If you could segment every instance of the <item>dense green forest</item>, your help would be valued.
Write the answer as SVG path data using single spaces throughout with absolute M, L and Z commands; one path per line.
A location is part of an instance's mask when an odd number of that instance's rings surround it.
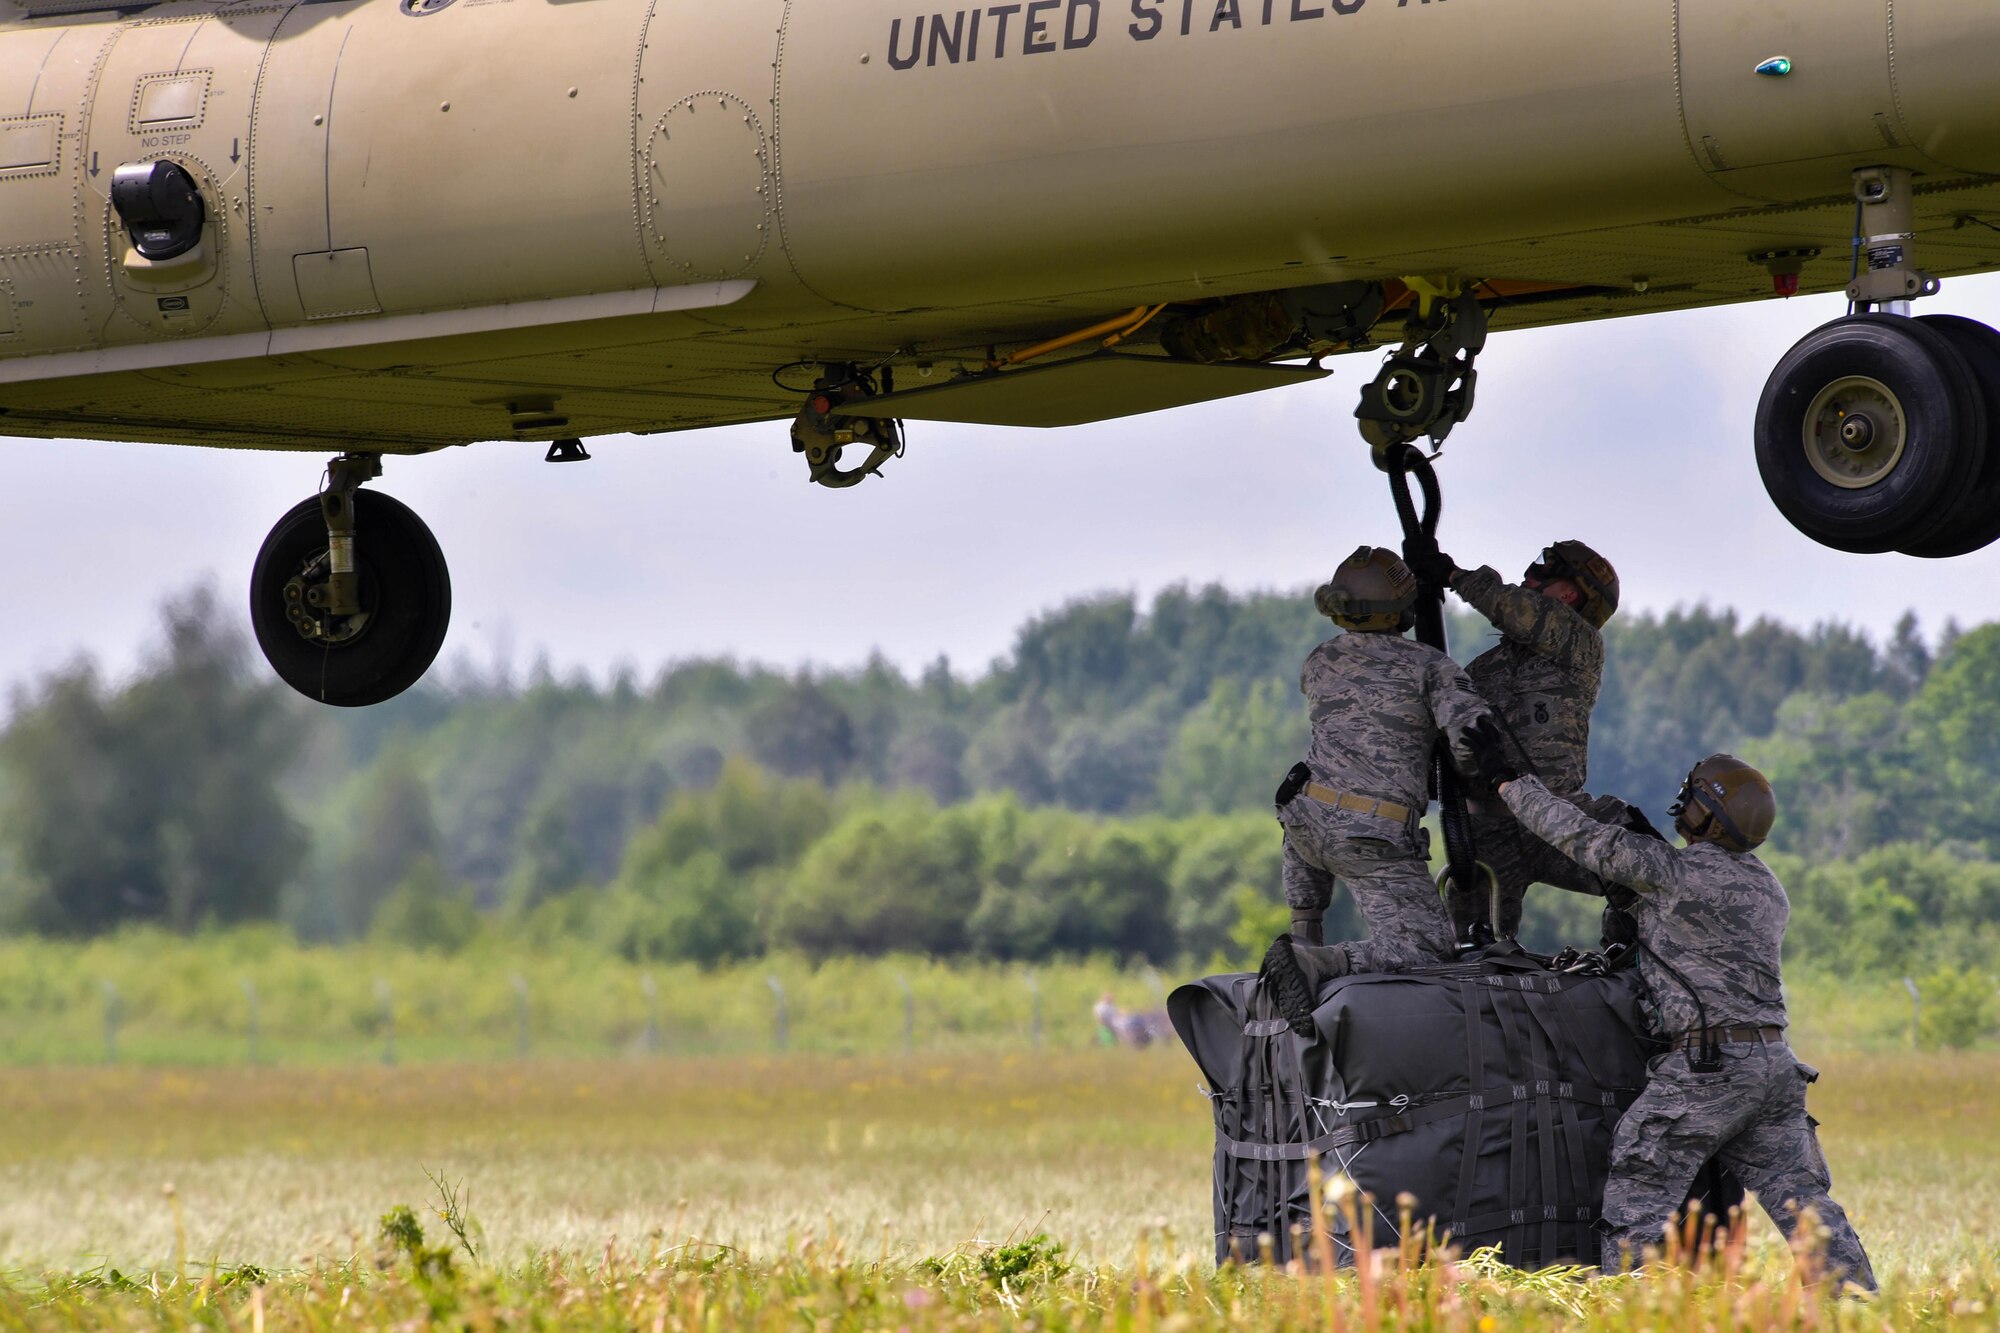
M 308 940 L 384 935 L 450 949 L 487 930 L 590 940 L 630 958 L 719 962 L 778 949 L 814 956 L 902 951 L 1015 959 L 1094 953 L 1205 960 L 1264 918 L 1276 893 L 1278 841 L 1269 792 L 1306 740 L 1296 674 L 1307 651 L 1331 630 L 1304 595 L 1180 589 L 1140 606 L 1130 595 L 1081 599 L 1023 626 L 1009 656 L 972 675 L 940 660 L 911 680 L 880 659 L 853 670 L 785 672 L 727 661 L 676 662 L 651 680 L 499 679 L 462 669 L 447 683 L 356 714 L 314 708 L 266 680 L 232 617 L 200 589 L 166 607 L 156 651 L 134 679 L 107 682 L 86 662 L 16 689 L 0 750 L 0 919 L 10 928 L 82 937 L 133 923 L 179 929 L 274 919 Z M 2000 924 L 2000 624 L 1926 637 L 1909 617 L 1885 645 L 1839 625 L 1800 630 L 1700 608 L 1614 620 L 1592 748 L 1591 787 L 1633 798 L 1658 818 L 1692 760 L 1728 748 L 1765 767 L 1782 799 L 1772 853 L 1797 902 L 1794 948 L 1867 966 L 1910 966 L 1918 953 L 1973 959 Z M 1543 936 L 1587 937 L 1589 903 L 1548 890 L 1531 911 Z M 1462 660 L 1493 642 L 1485 623 L 1460 610 L 1450 628 Z

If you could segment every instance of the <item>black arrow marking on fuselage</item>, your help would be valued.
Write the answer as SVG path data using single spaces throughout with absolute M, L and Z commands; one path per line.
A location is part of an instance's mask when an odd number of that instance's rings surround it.
M 93 178 L 99 174 L 98 153 L 94 151 L 91 157 L 91 162 L 88 174 Z
M 240 162 L 240 138 L 232 138 L 232 151 L 230 157 L 230 161 L 234 164 Z

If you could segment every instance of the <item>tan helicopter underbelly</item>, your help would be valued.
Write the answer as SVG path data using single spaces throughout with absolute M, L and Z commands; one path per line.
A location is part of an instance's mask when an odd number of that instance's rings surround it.
M 131 16 L 49 14 L 0 0 L 0 432 L 284 447 L 422 449 L 481 439 L 672 429 L 791 415 L 798 396 L 771 373 L 794 362 L 888 359 L 941 372 L 1128 308 L 1348 279 L 1444 272 L 1562 286 L 1576 295 L 1499 308 L 1498 328 L 1747 299 L 1771 288 L 1753 253 L 1816 248 L 1805 291 L 1845 285 L 1852 166 L 1886 162 L 1922 172 L 1919 254 L 1938 274 L 2000 268 L 2000 233 L 1964 222 L 2000 211 L 2000 120 L 1986 113 L 2000 21 L 1978 0 L 1899 5 L 1888 28 L 1879 0 L 1537 0 L 1037 0 L 940 10 L 889 0 L 339 0 L 283 6 L 160 5 Z M 180 163 L 212 207 L 197 261 L 135 265 L 107 195 L 117 165 L 146 159 Z M 1794 66 L 1783 79 L 1752 72 L 1780 53 Z

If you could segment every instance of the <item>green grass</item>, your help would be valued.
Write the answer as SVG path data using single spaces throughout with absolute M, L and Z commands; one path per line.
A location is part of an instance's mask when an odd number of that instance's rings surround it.
M 1137 1052 L 1097 1047 L 1088 1006 L 1106 988 L 1128 1007 L 1153 1007 L 1166 980 L 1100 960 L 1039 968 L 1044 1041 L 1034 1046 L 1025 970 L 889 959 L 811 966 L 787 957 L 718 972 L 636 966 L 589 952 L 481 946 L 452 958 L 368 948 L 303 948 L 271 931 L 187 939 L 141 934 L 81 945 L 0 944 L 0 1291 L 0 1327 L 332 1329 L 337 1327 L 816 1328 L 1343 1328 L 1990 1327 L 2000 1304 L 2000 1052 L 1909 1053 L 1907 997 L 1896 979 L 1794 975 L 1796 1047 L 1827 1075 L 1811 1095 L 1842 1199 L 1890 1285 L 1879 1303 L 1838 1303 L 1800 1288 L 1789 1254 L 1760 1215 L 1747 1227 L 1745 1259 L 1732 1271 L 1599 1282 L 1392 1258 L 1377 1280 L 1214 1272 L 1208 1222 L 1209 1123 L 1192 1065 L 1176 1047 Z M 460 1190 L 480 1252 L 439 1259 L 438 1179 Z M 397 1204 L 413 1207 L 429 1238 L 416 1256 L 383 1242 L 379 1219 Z M 103 1067 L 104 979 L 119 985 L 119 1065 Z M 244 977 L 260 993 L 261 1064 L 246 1068 Z M 771 974 L 787 987 L 791 1052 L 773 1053 Z M 382 1065 L 378 977 L 395 999 L 397 1065 Z M 530 985 L 531 1057 L 516 1059 L 516 974 Z M 662 1049 L 646 1049 L 645 975 L 657 989 Z M 901 976 L 915 994 L 915 1050 L 902 1055 Z
M 507 1327 L 537 1317 L 572 1327 L 986 1327 L 1029 1317 L 1048 1327 L 1324 1326 L 1327 1301 L 1351 1328 L 1530 1326 L 1582 1317 L 1607 1327 L 1796 1326 L 1808 1315 L 1870 1327 L 1931 1325 L 2000 1308 L 1993 1233 L 2000 1216 L 2000 1058 L 1988 1055 L 1833 1055 L 1813 1099 L 1841 1197 L 1893 1288 L 1880 1305 L 1825 1308 L 1798 1292 L 1787 1253 L 1760 1216 L 1749 1229 L 1746 1268 L 1691 1284 L 1655 1278 L 1588 1285 L 1460 1267 L 1385 1274 L 1378 1288 L 1213 1273 L 1207 1236 L 1209 1125 L 1190 1062 L 1163 1049 L 576 1061 L 273 1070 L 49 1069 L 0 1077 L 0 1266 L 14 1274 L 0 1326 L 153 1327 L 190 1321 L 239 1327 L 391 1326 L 433 1314 L 463 1327 Z M 435 1245 L 446 1239 L 432 1176 L 458 1186 L 480 1229 L 480 1253 L 427 1276 L 381 1241 L 377 1222 L 394 1204 L 412 1205 Z M 1066 1249 L 1056 1265 L 998 1251 L 1045 1233 Z
M 511 1060 L 522 1041 L 517 977 L 528 990 L 528 1051 L 537 1057 L 596 1058 L 648 1050 L 647 977 L 657 993 L 658 1050 L 673 1055 L 768 1053 L 777 1041 L 773 975 L 785 987 L 790 1050 L 831 1054 L 901 1052 L 904 980 L 914 996 L 913 1046 L 932 1052 L 1032 1049 L 1034 982 L 1041 995 L 1043 1047 L 1073 1050 L 1096 1042 L 1090 1005 L 1106 990 L 1131 1009 L 1156 1009 L 1177 979 L 1207 971 L 1207 960 L 1152 972 L 1102 959 L 1027 966 L 905 958 L 835 960 L 819 965 L 788 955 L 706 972 L 688 965 L 638 965 L 581 945 L 531 946 L 494 933 L 466 952 L 448 956 L 375 945 L 305 947 L 275 929 L 247 929 L 190 938 L 142 930 L 85 943 L 26 940 L 0 941 L 0 1066 L 103 1064 L 114 1049 L 119 1063 L 171 1066 L 241 1065 L 251 1056 L 248 982 L 257 994 L 259 1063 L 292 1066 L 379 1061 L 391 1047 L 399 1062 Z M 1909 1046 L 1909 1000 L 1897 977 L 1845 977 L 1800 965 L 1790 976 L 1793 1019 L 1803 1045 L 1819 1051 L 1885 1051 Z M 390 1041 L 379 982 L 386 985 L 394 1031 Z
M 1038 990 L 1045 1046 L 1090 1046 L 1097 1038 L 1090 1005 L 1107 990 L 1129 1009 L 1157 1009 L 1171 983 L 1164 975 L 1100 960 L 1042 966 L 936 962 L 922 958 L 838 959 L 815 965 L 788 955 L 708 972 L 686 964 L 641 966 L 580 945 L 530 947 L 496 938 L 451 956 L 374 945 L 306 946 L 275 929 L 248 929 L 194 938 L 141 930 L 84 943 L 37 940 L 0 941 L 0 1065 L 103 1064 L 113 1049 L 120 1063 L 189 1066 L 247 1063 L 251 1049 L 248 982 L 256 999 L 259 1062 L 295 1065 L 379 1060 L 391 1046 L 398 1061 L 515 1058 L 522 1042 L 519 981 L 526 984 L 529 1054 L 586 1059 L 646 1050 L 651 1013 L 657 1012 L 658 1050 L 676 1055 L 772 1051 L 777 1038 L 772 976 L 785 988 L 789 1050 L 825 1053 L 902 1050 L 904 1023 L 902 982 L 911 987 L 913 1045 L 927 1049 L 1031 1048 Z M 385 1027 L 384 986 L 393 1020 L 393 1043 Z

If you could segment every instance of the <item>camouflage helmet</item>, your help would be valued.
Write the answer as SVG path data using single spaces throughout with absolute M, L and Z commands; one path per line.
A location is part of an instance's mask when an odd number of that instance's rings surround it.
M 1760 771 L 1728 754 L 1715 754 L 1697 764 L 1687 775 L 1677 799 L 1668 811 L 1675 817 L 1675 829 L 1691 842 L 1710 841 L 1736 853 L 1752 851 L 1766 840 L 1774 822 L 1776 811 L 1774 790 Z
M 1582 541 L 1564 540 L 1553 544 L 1544 550 L 1539 559 L 1528 567 L 1526 577 L 1533 585 L 1564 578 L 1576 584 L 1585 599 L 1580 611 L 1595 627 L 1603 628 L 1617 608 L 1620 594 L 1619 579 L 1612 564 Z
M 1399 557 L 1388 549 L 1363 545 L 1340 564 L 1332 580 L 1315 591 L 1315 606 L 1344 629 L 1351 631 L 1401 633 L 1412 625 L 1418 592 L 1417 579 Z

